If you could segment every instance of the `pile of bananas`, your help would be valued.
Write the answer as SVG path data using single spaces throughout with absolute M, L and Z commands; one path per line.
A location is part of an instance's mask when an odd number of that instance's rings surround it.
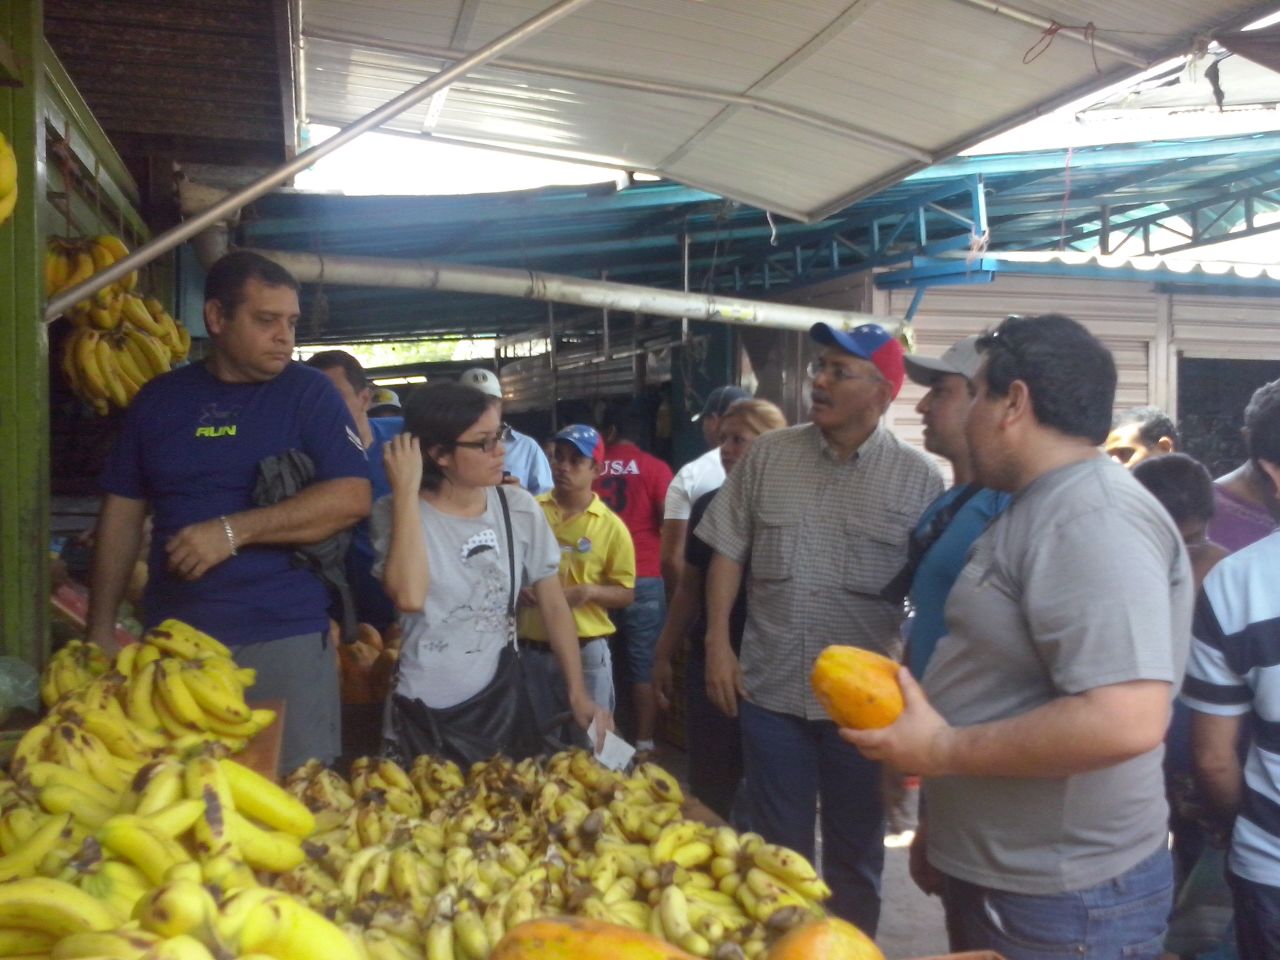
M 63 347 L 62 368 L 72 389 L 104 416 L 112 406 L 124 408 L 147 381 L 170 369 L 172 364 L 184 360 L 189 353 L 191 338 L 185 327 L 170 315 L 159 301 L 136 293 L 137 275 L 136 271 L 73 306 L 67 315 L 74 329 Z M 121 239 L 107 234 L 87 240 L 51 239 L 46 253 L 44 269 L 46 295 L 50 297 L 91 277 L 129 254 Z
M 16 159 L 13 149 L 4 136 L 0 133 L 0 225 L 8 220 L 12 214 L 18 198 L 17 169 Z
M 831 893 L 805 858 L 751 835 L 683 818 L 680 785 L 661 767 L 644 763 L 629 777 L 607 772 L 582 751 L 569 751 L 541 763 L 497 758 L 475 766 L 465 777 L 455 764 L 421 755 L 407 773 L 391 760 L 367 758 L 354 763 L 350 783 L 314 761 L 288 776 L 284 787 L 314 811 L 318 830 L 303 844 L 308 859 L 271 881 L 341 925 L 353 939 L 362 938 L 369 957 L 439 960 L 484 960 L 507 931 L 528 919 L 571 914 L 651 933 L 696 956 L 728 960 L 761 957 L 775 939 L 793 927 L 824 913 L 820 904 Z
M 97 645 L 72 638 L 48 662 L 41 677 L 40 692 L 45 707 L 51 707 L 63 696 L 85 686 L 111 669 L 111 661 Z
M 785 932 L 819 916 L 830 891 L 804 858 L 754 835 L 685 819 L 680 784 L 658 765 L 642 764 L 630 775 L 607 771 L 581 749 L 518 763 L 500 756 L 464 771 L 451 762 L 420 755 L 407 771 L 388 758 L 359 758 L 347 780 L 313 759 L 277 785 L 231 759 L 228 753 L 273 717 L 243 704 L 253 672 L 237 669 L 219 642 L 177 621 L 167 621 L 121 653 L 109 671 L 85 644 L 63 657 L 77 672 L 50 665 L 45 682 L 58 695 L 49 714 L 18 746 L 8 779 L 0 775 L 0 957 L 294 960 L 319 956 L 349 960 L 486 960 L 511 928 L 542 917 L 581 917 L 651 934 L 696 956 L 725 960 L 760 959 Z

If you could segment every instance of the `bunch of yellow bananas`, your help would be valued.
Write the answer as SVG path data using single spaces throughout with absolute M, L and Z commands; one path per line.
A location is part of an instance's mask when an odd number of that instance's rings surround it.
M 4 136 L 0 133 L 0 225 L 8 220 L 12 214 L 18 198 L 17 167 L 16 158 L 13 149 Z
M 44 262 L 45 297 L 51 297 L 86 280 L 128 255 L 129 251 L 121 238 L 105 234 L 89 239 L 79 239 L 55 237 L 48 242 Z M 72 307 L 71 321 L 80 325 L 92 325 L 105 330 L 113 329 L 120 322 L 124 298 L 136 288 L 138 277 L 135 271 Z
M 116 660 L 115 670 L 123 679 L 119 701 L 133 724 L 169 737 L 178 750 L 203 742 L 221 743 L 235 752 L 243 749 L 249 740 L 276 719 L 273 710 L 250 710 L 245 701 L 245 691 L 256 679 L 252 668 L 238 668 L 226 647 L 212 637 L 180 621 L 170 619 L 145 632 L 140 643 L 125 647 Z
M 137 932 L 124 926 L 131 917 L 142 922 L 142 930 L 165 938 L 194 934 L 221 959 L 242 948 L 215 908 L 195 910 L 213 903 L 209 890 L 229 891 L 259 888 L 254 870 L 278 874 L 293 869 L 306 859 L 302 844 L 316 822 L 306 807 L 271 781 L 233 761 L 202 750 L 184 761 L 170 755 L 140 766 L 118 793 L 70 764 L 74 756 L 89 762 L 101 749 L 76 742 L 62 764 L 41 761 L 26 768 L 0 792 L 0 887 L 0 957 L 34 954 L 72 957 L 100 955 L 76 952 L 91 943 L 106 944 L 102 937 L 53 947 L 49 941 L 61 934 L 113 931 L 130 938 Z M 32 881 L 31 891 L 52 890 L 73 904 L 88 895 L 96 905 L 95 922 L 79 925 L 46 926 L 35 908 L 25 920 L 6 912 L 7 881 Z M 100 951 L 105 956 L 143 956 L 157 939 L 142 937 L 137 950 L 122 954 Z M 276 953 L 260 944 L 252 949 L 279 957 L 306 956 L 290 952 Z M 177 876 L 186 882 L 180 891 L 172 886 Z M 77 734 L 69 725 L 57 737 Z
M 40 687 L 41 698 L 46 707 L 51 707 L 64 695 L 85 686 L 97 677 L 106 673 L 111 668 L 111 662 L 104 652 L 95 644 L 76 639 L 72 639 L 56 652 L 46 664 L 41 676 Z
M 133 272 L 73 307 L 67 314 L 74 328 L 62 350 L 62 370 L 74 392 L 104 415 L 113 407 L 126 407 L 145 383 L 188 357 L 191 341 L 189 331 L 170 315 L 158 300 L 135 293 L 137 274 Z M 51 239 L 45 258 L 45 286 L 48 297 L 79 283 L 128 255 L 128 249 L 118 237 L 103 235 L 87 240 Z
M 139 900 L 131 915 L 121 916 L 116 908 L 68 882 L 41 877 L 19 880 L 0 888 L 0 949 L 5 957 L 93 958 L 100 960 L 224 960 L 235 957 L 299 960 L 321 957 L 337 960 L 365 960 L 339 928 L 289 895 L 251 884 L 212 892 L 195 864 L 179 864 L 167 871 L 158 884 Z

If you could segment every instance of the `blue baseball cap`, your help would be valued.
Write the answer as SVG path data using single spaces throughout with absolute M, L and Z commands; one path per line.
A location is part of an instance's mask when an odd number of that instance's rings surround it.
M 589 425 L 579 424 L 573 424 L 563 429 L 554 435 L 553 440 L 557 442 L 565 441 L 572 444 L 582 455 L 597 461 L 604 461 L 605 444 L 598 431 Z
M 892 388 L 894 399 L 899 394 L 905 375 L 904 351 L 900 342 L 881 326 L 871 323 L 863 324 L 849 331 L 841 330 L 826 323 L 817 323 L 811 327 L 810 336 L 816 342 L 825 346 L 831 346 L 874 364 Z

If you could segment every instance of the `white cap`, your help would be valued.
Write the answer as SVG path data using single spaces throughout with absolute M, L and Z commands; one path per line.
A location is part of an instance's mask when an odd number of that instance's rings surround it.
M 459 383 L 475 388 L 488 395 L 501 399 L 503 395 L 500 381 L 497 375 L 491 371 L 483 368 L 473 368 L 464 372 L 459 379 Z

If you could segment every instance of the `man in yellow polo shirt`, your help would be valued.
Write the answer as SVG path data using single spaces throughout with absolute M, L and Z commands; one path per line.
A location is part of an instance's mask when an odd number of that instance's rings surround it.
M 555 434 L 552 466 L 554 489 L 537 497 L 561 548 L 559 577 L 575 620 L 587 690 L 596 703 L 614 710 L 615 698 L 608 638 L 616 630 L 606 611 L 626 607 L 634 600 L 635 556 L 631 535 L 621 519 L 593 492 L 592 485 L 603 468 L 604 442 L 596 430 L 587 425 L 572 425 Z M 529 593 L 523 592 L 518 626 L 535 712 L 543 723 L 568 710 L 566 685 L 547 642 L 546 629 Z

